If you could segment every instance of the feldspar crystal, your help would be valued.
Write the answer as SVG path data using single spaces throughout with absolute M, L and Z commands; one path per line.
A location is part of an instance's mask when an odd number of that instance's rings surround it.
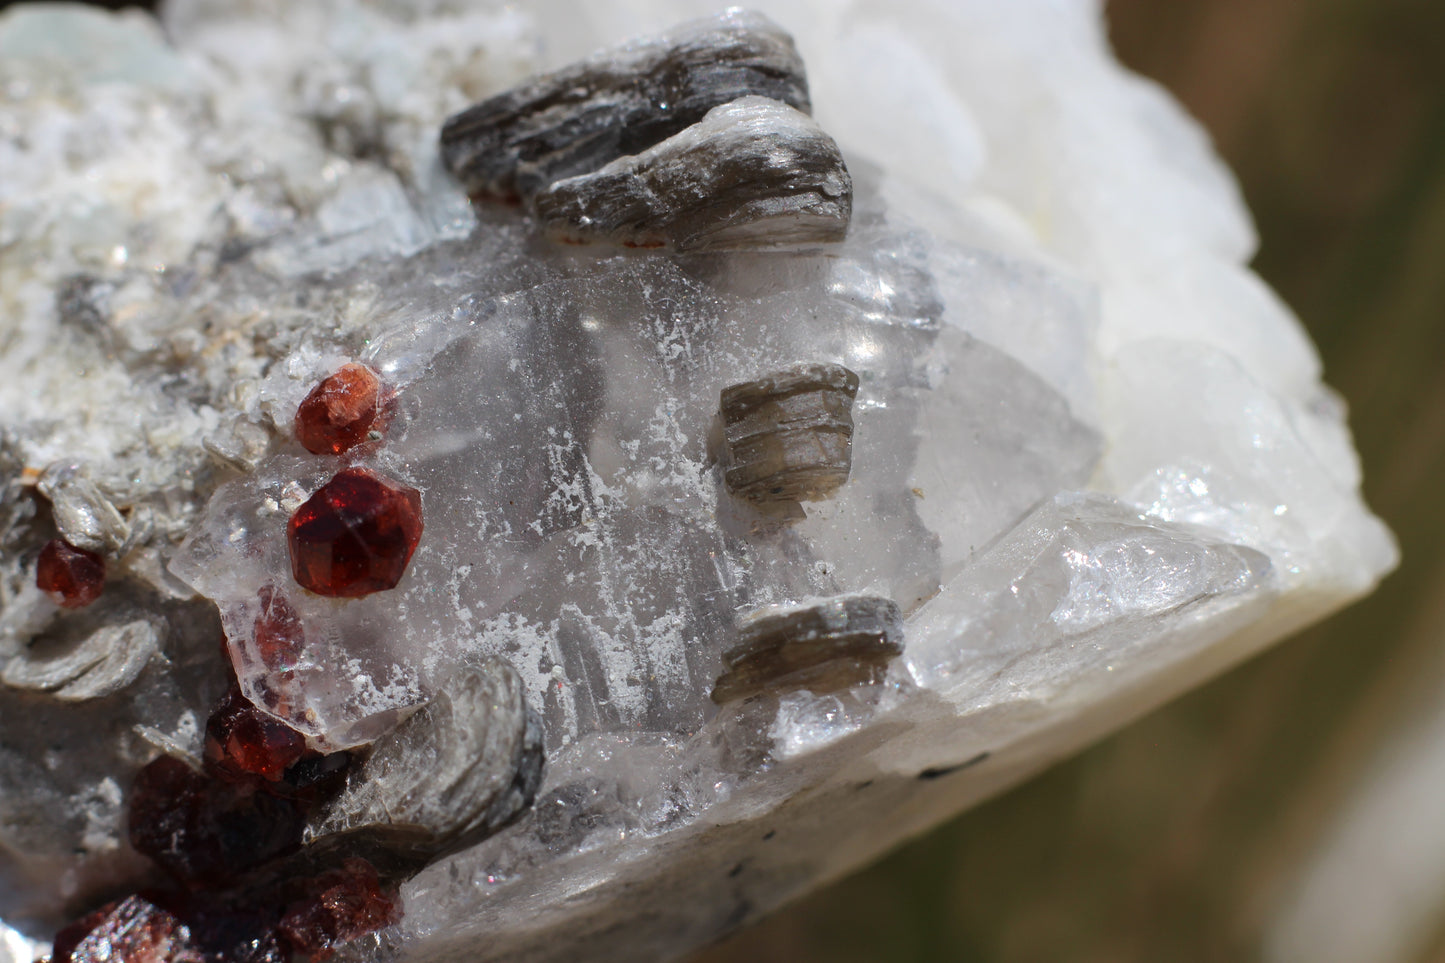
M 420 495 L 414 488 L 392 483 L 363 468 L 350 468 L 337 473 L 294 512 L 286 528 L 293 575 L 298 583 L 308 590 L 327 597 L 359 597 L 395 587 L 404 574 L 423 531 Z
M 337 948 L 345 959 L 546 961 L 672 959 L 1018 780 L 1365 591 L 1395 562 L 1390 536 L 1364 508 L 1344 417 L 1295 321 L 1246 268 L 1254 239 L 1235 189 L 1192 124 L 1108 58 L 1098 3 L 897 0 L 838 12 L 828 0 L 771 0 L 768 18 L 688 0 L 240 3 L 170 0 L 163 24 L 61 4 L 8 6 L 0 16 L 1 130 L 0 296 L 0 916 L 40 940 L 82 917 L 97 948 L 143 930 L 91 911 L 158 878 L 207 888 L 192 905 L 131 904 L 125 920 L 180 919 L 204 959 L 281 960 L 285 946 L 312 955 L 384 921 L 381 932 Z M 35 560 L 53 538 L 106 559 L 106 591 L 85 609 L 60 609 L 36 582 Z M 722 393 L 736 385 L 772 398 L 730 415 Z M 326 379 L 364 369 L 376 378 L 344 379 L 333 419 Z M 225 914 L 227 901 L 261 892 L 274 901 Z M 588 57 L 594 41 L 644 37 Z
M 41 549 L 36 568 L 36 586 L 64 608 L 81 608 L 93 603 L 100 595 L 104 587 L 105 571 L 105 560 L 96 553 L 75 547 L 62 539 L 52 539 Z

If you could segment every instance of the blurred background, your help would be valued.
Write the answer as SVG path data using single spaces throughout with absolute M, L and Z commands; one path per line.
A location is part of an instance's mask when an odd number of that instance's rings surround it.
M 1238 175 L 1262 236 L 1256 268 L 1298 312 L 1323 354 L 1327 380 L 1348 399 L 1369 503 L 1399 535 L 1404 562 L 1375 595 L 1054 769 L 702 955 L 691 963 L 970 963 L 974 961 L 1290 961 L 1368 963 L 1445 962 L 1445 506 L 1441 480 L 1445 473 L 1445 3 L 1440 0 L 1109 0 L 1107 12 L 1113 43 L 1125 64 L 1166 86 L 1210 131 L 1220 152 Z
M 1441 479 L 1445 474 L 1445 0 L 1108 0 L 1112 39 L 1123 62 L 1171 90 L 1204 125 L 1241 181 L 1262 238 L 1256 268 L 1300 314 L 1324 357 L 1327 379 L 1348 399 L 1369 502 L 1400 537 L 1404 564 L 1371 598 L 1141 721 L 1083 754 L 693 959 L 690 963 L 994 963 L 998 961 L 1308 961 L 1312 963 L 1445 963 L 1445 524 Z

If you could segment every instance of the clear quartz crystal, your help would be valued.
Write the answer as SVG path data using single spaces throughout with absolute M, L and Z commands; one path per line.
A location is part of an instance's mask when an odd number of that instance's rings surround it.
M 366 357 L 380 371 L 411 372 L 398 381 L 399 410 L 385 443 L 362 461 L 424 494 L 426 534 L 397 589 L 345 602 L 317 597 L 293 584 L 284 547 L 285 512 L 268 509 L 293 480 L 310 494 L 335 461 L 287 450 L 220 490 L 170 568 L 219 605 L 243 690 L 325 745 L 340 748 L 372 739 L 479 653 L 511 658 L 530 683 L 529 697 L 547 719 L 551 747 L 597 730 L 693 731 L 713 713 L 707 698 L 740 611 L 848 591 L 880 594 L 912 610 L 937 592 L 946 572 L 1004 531 L 1045 494 L 1086 482 L 1099 442 L 1052 389 L 1007 357 L 945 324 L 919 240 L 877 216 L 845 244 L 825 251 L 689 258 L 634 256 L 557 262 L 558 279 L 493 299 L 464 295 L 443 320 L 393 314 Z M 859 374 L 852 477 L 834 498 L 807 504 L 804 519 L 778 525 L 726 490 L 718 463 L 721 389 L 786 364 L 813 359 L 841 363 Z M 268 585 L 297 610 L 306 637 L 294 677 L 279 681 L 255 645 L 257 618 Z M 884 303 L 875 292 L 925 284 L 913 302 Z M 970 425 L 963 444 L 942 445 L 933 425 Z M 420 322 L 443 330 L 418 347 L 410 336 Z M 1002 402 L 1016 414 L 1008 421 L 987 417 Z M 1063 453 L 1049 460 L 1031 455 L 1035 445 Z M 772 275 L 760 293 L 757 269 Z
M 772 0 L 764 13 L 798 39 L 817 123 L 839 144 L 855 186 L 847 240 L 797 249 L 678 254 L 555 246 L 519 208 L 470 202 L 438 158 L 437 135 L 448 115 L 607 44 L 718 13 L 705 0 L 232 2 L 172 0 L 164 24 L 65 5 L 14 5 L 0 14 L 0 469 L 0 666 L 49 690 L 0 689 L 0 916 L 36 939 L 142 878 L 145 864 L 125 843 L 125 790 L 158 751 L 193 759 L 223 678 L 220 636 L 247 695 L 327 748 L 376 740 L 486 656 L 512 664 L 541 723 L 547 764 L 536 803 L 512 826 L 427 868 L 404 887 L 401 922 L 342 951 L 354 960 L 666 960 L 702 944 L 1026 776 L 1369 589 L 1396 561 L 1391 537 L 1358 499 L 1359 471 L 1342 414 L 1297 323 L 1246 268 L 1254 236 L 1233 184 L 1178 108 L 1111 61 L 1097 3 L 902 0 L 839 16 L 831 0 Z M 797 363 L 839 363 L 859 375 L 849 480 L 830 497 L 774 512 L 733 497 L 721 481 L 720 390 Z M 878 682 L 829 693 L 772 692 L 719 707 L 709 697 L 741 620 L 772 605 L 809 605 L 848 594 L 892 599 L 901 610 L 903 651 Z M 420 491 L 426 528 L 398 587 L 355 600 L 316 597 L 294 583 L 285 541 L 289 515 L 340 469 L 356 465 Z M 296 407 L 319 380 L 350 361 L 369 364 L 397 394 L 385 434 L 340 456 L 308 454 L 293 438 Z M 106 591 L 85 610 L 61 610 L 36 587 L 34 561 L 56 519 L 105 543 Z M 144 644 L 96 664 L 91 649 L 129 624 L 151 626 Z

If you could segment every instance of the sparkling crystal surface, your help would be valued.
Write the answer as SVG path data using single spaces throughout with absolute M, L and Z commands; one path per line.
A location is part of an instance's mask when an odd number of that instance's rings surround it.
M 347 829 L 415 780 L 422 820 L 498 829 L 402 885 L 406 917 L 338 952 L 350 960 L 666 960 L 708 941 L 1044 766 L 1369 589 L 1396 561 L 1391 537 L 1364 507 L 1344 416 L 1295 320 L 1247 269 L 1254 236 L 1234 186 L 1189 120 L 1109 58 L 1098 4 L 908 0 L 838 14 L 826 0 L 770 1 L 764 13 L 796 36 L 818 126 L 838 142 L 853 178 L 852 222 L 839 243 L 693 254 L 557 246 L 517 207 L 471 202 L 437 156 L 445 118 L 607 43 L 716 13 L 700 0 L 562 0 L 535 8 L 498 2 L 273 4 L 172 0 L 163 24 L 63 5 L 12 6 L 0 14 L 0 129 L 26 133 L 0 139 L 0 366 L 0 732 L 0 916 L 41 940 L 147 877 L 147 855 L 177 878 L 206 886 L 302 844 L 304 787 L 337 779 L 376 742 L 377 784 L 348 786 L 326 818 Z M 729 490 L 722 389 L 801 364 L 840 366 L 857 375 L 847 480 L 815 499 L 765 505 Z M 819 671 L 829 686 L 767 688 L 719 706 L 710 694 L 758 614 L 846 597 L 887 599 L 899 618 L 859 673 Z M 469 738 L 411 739 L 428 718 L 473 721 L 486 713 L 442 700 L 489 659 L 509 663 L 509 753 L 546 764 L 534 805 L 499 773 L 449 765 L 440 781 L 406 767 L 409 746 L 470 747 Z M 308 444 L 312 391 L 348 364 L 364 365 L 395 398 L 352 448 Z M 58 608 L 35 579 L 41 546 L 59 536 L 108 558 L 107 590 L 83 611 Z M 311 954 L 349 923 L 311 914 L 292 941 Z M 472 812 L 447 794 L 450 785 L 495 789 L 498 811 Z M 222 636 L 239 699 L 213 716 L 231 681 L 215 653 Z M 219 779 L 225 759 L 248 778 Z

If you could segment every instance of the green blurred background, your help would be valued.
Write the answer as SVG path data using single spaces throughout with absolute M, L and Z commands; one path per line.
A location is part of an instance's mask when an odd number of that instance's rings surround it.
M 1445 859 L 1402 818 L 1376 828 L 1413 868 L 1361 857 L 1354 888 L 1322 902 L 1333 913 L 1299 922 L 1325 950 L 1281 946 L 1279 931 L 1321 852 L 1340 848 L 1338 827 L 1376 785 L 1414 764 L 1403 743 L 1445 744 L 1445 727 L 1430 715 L 1445 695 L 1445 514 L 1440 497 L 1445 450 L 1445 0 L 1113 0 L 1107 5 L 1111 36 L 1122 61 L 1170 89 L 1211 132 L 1218 149 L 1239 176 L 1262 237 L 1256 268 L 1300 314 L 1324 357 L 1327 380 L 1348 399 L 1369 502 L 1400 537 L 1404 563 L 1374 596 L 1156 713 L 1079 756 L 695 958 L 694 963 L 936 963 L 940 961 L 1159 961 L 1358 958 L 1364 963 L 1445 960 Z M 1374 895 L 1388 911 L 1408 909 L 1412 928 L 1392 941 L 1352 943 L 1359 892 Z M 1421 782 L 1382 793 L 1445 828 L 1445 784 L 1436 797 Z M 1420 884 L 1438 861 L 1438 889 Z

